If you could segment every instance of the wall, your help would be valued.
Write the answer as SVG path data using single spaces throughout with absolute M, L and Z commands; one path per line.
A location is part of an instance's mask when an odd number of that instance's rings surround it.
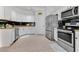
M 45 11 L 43 10 L 38 10 L 35 12 L 36 20 L 35 18 L 36 26 L 35 28 L 36 32 L 35 34 L 40 34 L 45 35 Z M 43 13 L 40 15 L 38 15 L 39 12 Z

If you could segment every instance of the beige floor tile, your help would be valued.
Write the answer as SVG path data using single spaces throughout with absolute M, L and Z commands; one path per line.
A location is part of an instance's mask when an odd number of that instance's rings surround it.
M 31 36 L 19 39 L 10 47 L 6 48 L 0 48 L 0 51 L 5 52 L 53 52 L 53 51 L 49 44 L 52 42 L 50 41 L 46 38 L 44 36 L 36 35 L 31 35 Z

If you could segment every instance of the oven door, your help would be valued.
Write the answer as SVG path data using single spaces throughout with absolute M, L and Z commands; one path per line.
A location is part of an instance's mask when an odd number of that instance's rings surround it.
M 73 47 L 73 38 L 74 40 L 73 36 L 74 38 L 72 31 L 68 31 L 62 30 L 64 31 L 58 31 L 58 36 L 59 40 L 68 45 L 72 47 Z

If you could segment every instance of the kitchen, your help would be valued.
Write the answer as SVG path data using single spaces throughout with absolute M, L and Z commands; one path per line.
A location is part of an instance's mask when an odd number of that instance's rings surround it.
M 78 21 L 79 21 L 79 18 L 78 18 L 79 16 L 78 16 L 78 13 L 79 13 L 79 7 L 75 7 L 75 6 L 0 6 L 0 46 L 2 50 L 1 51 L 3 51 L 6 50 L 7 47 L 9 47 L 16 44 L 15 43 L 17 43 L 17 41 L 24 38 L 26 38 L 27 41 L 27 37 L 29 39 L 28 37 L 32 36 L 32 35 L 37 35 L 33 37 L 34 40 L 34 37 L 37 37 L 37 36 L 39 37 L 42 36 L 49 40 L 48 41 L 51 41 L 47 43 L 49 44 L 50 47 L 52 46 L 53 48 L 51 49 L 48 48 L 49 50 L 46 50 L 46 51 L 51 51 L 53 49 L 56 50 L 57 49 L 57 50 L 59 50 L 59 52 L 61 52 L 60 50 L 66 50 L 66 52 L 74 52 L 75 51 L 75 52 L 78 52 L 79 51 L 79 47 L 78 46 L 79 46 L 79 44 L 78 41 L 79 39 L 78 39 L 78 36 L 79 36 L 78 24 L 79 24 Z M 67 43 L 66 44 L 64 40 L 60 39 L 63 38 L 64 39 L 64 38 L 67 38 L 67 39 L 65 39 L 65 40 L 67 40 Z M 29 43 L 27 42 L 28 43 L 27 45 L 24 43 L 27 49 L 27 46 Z M 42 45 L 44 44 L 44 42 L 41 43 L 41 42 L 40 43 Z M 69 36 L 66 36 L 66 35 L 68 33 Z M 37 40 L 34 42 L 35 43 L 37 42 Z M 25 52 L 29 52 L 25 50 Z M 73 26 L 73 24 L 76 24 Z M 43 48 L 42 46 L 39 46 Z M 54 48 L 53 45 L 55 46 Z M 68 41 L 70 41 L 69 43 Z M 53 44 L 54 42 L 55 44 Z M 50 44 L 52 45 L 50 46 Z M 77 23 L 77 26 L 76 23 Z M 6 48 L 3 48 L 6 47 Z M 53 51 L 56 52 L 56 51 Z M 74 19 L 76 19 L 74 20 Z M 75 39 L 77 39 L 75 40 Z M 71 41 L 73 41 L 71 42 Z M 23 43 L 22 44 L 23 45 Z M 70 44 L 70 43 L 72 43 Z M 33 47 L 35 47 L 33 46 Z M 56 49 L 55 48 L 56 47 Z M 12 48 L 12 49 L 14 49 Z M 36 49 L 38 49 L 36 48 Z M 16 52 L 18 52 L 16 51 Z M 72 25 L 71 24 L 72 24 Z M 64 34 L 63 34 L 64 33 Z M 65 35 L 65 36 L 64 35 Z M 72 38 L 73 37 L 73 38 Z M 31 38 L 32 39 L 32 38 Z M 72 40 L 71 40 L 72 39 Z M 22 40 L 21 40 L 22 41 Z M 30 41 L 31 41 L 31 40 Z M 33 40 L 32 41 L 33 41 Z M 38 40 L 39 41 L 39 40 Z M 39 42 L 38 42 L 39 43 Z M 43 44 L 42 43 L 43 43 Z M 57 44 L 56 43 L 57 43 Z M 55 44 L 56 44 L 56 45 Z M 57 47 L 56 46 L 57 46 Z M 57 48 L 58 47 L 58 48 Z M 60 47 L 61 47 L 61 48 Z M 19 48 L 18 48 L 19 49 Z M 15 51 L 15 50 L 14 50 Z M 39 50 L 40 51 L 40 50 Z M 37 51 L 36 51 L 37 52 Z

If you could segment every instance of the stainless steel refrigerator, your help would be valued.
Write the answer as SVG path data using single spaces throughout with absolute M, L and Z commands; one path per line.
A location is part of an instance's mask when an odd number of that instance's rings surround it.
M 46 18 L 46 36 L 49 40 L 53 41 L 51 40 L 57 40 L 57 33 L 58 21 L 58 15 L 56 14 L 54 15 L 48 15 Z

